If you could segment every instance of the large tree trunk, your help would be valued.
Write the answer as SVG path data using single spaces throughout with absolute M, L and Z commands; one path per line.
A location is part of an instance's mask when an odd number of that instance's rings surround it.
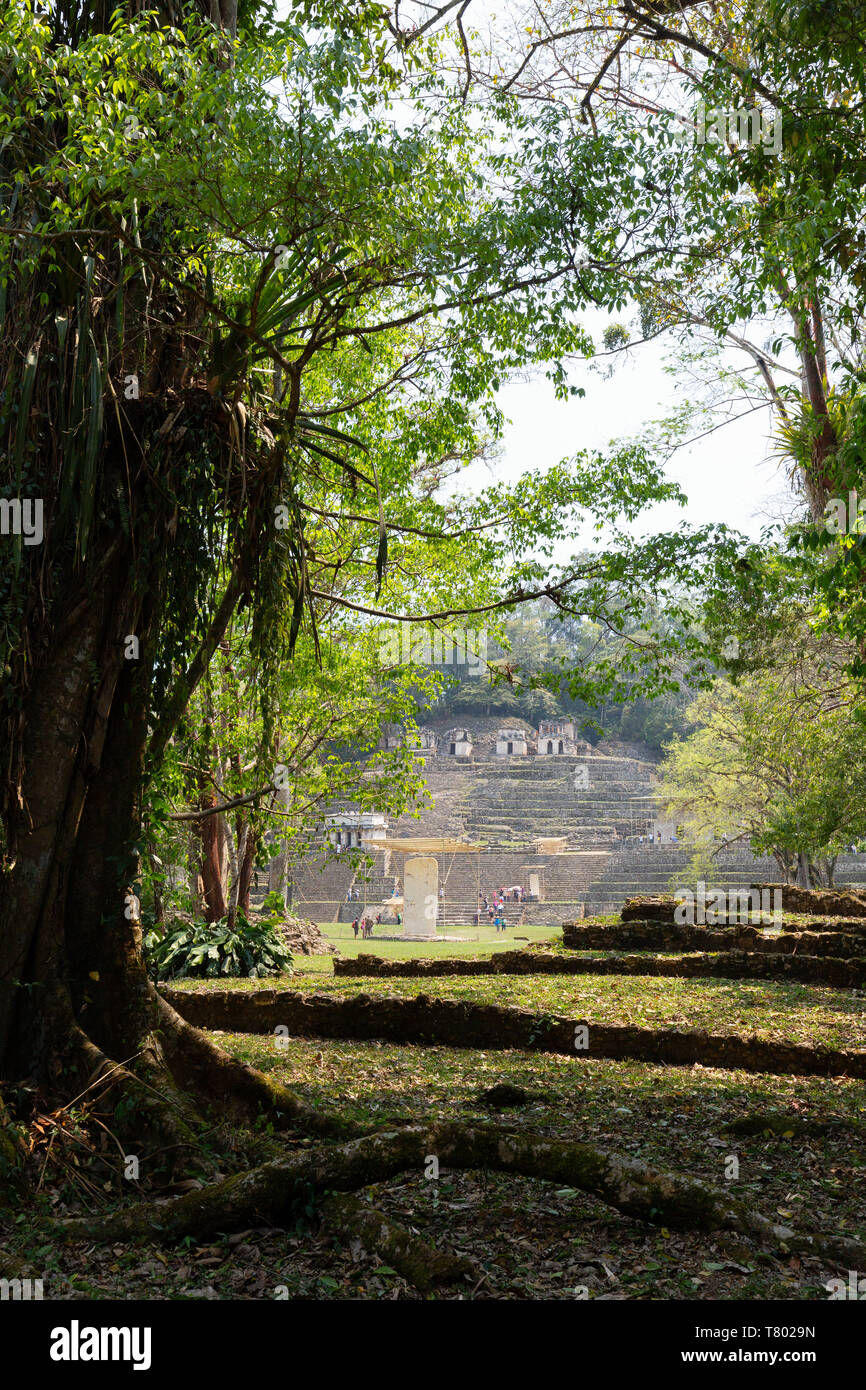
M 115 1109 L 111 1130 L 123 1140 L 134 1140 L 134 1153 L 171 1150 L 167 1166 L 184 1163 L 202 1125 L 199 1102 L 218 1105 L 220 1113 L 250 1124 L 264 1112 L 276 1123 L 300 1125 L 318 1133 L 341 1130 L 338 1122 L 311 1110 L 288 1091 L 231 1058 L 185 1022 L 159 996 L 146 974 L 136 888 L 150 693 L 149 665 L 124 659 L 124 636 L 137 632 L 145 652 L 150 618 L 119 559 L 100 585 L 91 584 L 89 598 L 32 679 L 22 744 L 17 806 L 8 847 L 15 868 L 0 883 L 0 1079 L 31 1077 L 52 1096 L 67 1101 L 98 1081 L 99 1099 Z
M 32 674 L 17 779 L 17 802 L 9 818 L 9 859 L 13 867 L 0 883 L 0 1067 L 8 1062 L 13 1040 L 17 1063 L 26 1071 L 34 1069 L 54 1045 L 50 1021 L 31 987 L 36 985 L 48 995 L 67 980 L 67 903 L 72 903 L 71 919 L 93 930 L 93 894 L 89 886 L 71 882 L 88 795 L 102 760 L 112 705 L 123 665 L 123 634 L 135 631 L 136 603 L 123 589 L 116 568 L 106 569 L 102 591 L 94 585 L 87 600 L 68 615 L 48 658 L 51 631 L 43 632 L 45 657 Z M 105 865 L 95 866 L 102 883 Z M 83 892 L 86 900 L 79 905 L 76 893 Z

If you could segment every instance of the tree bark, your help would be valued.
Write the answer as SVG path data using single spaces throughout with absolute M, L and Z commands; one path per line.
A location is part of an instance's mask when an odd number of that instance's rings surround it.
M 228 904 L 226 893 L 228 870 L 228 841 L 224 819 L 221 813 L 202 817 L 200 824 L 203 854 L 201 874 L 203 885 L 206 921 L 213 922 L 220 920 L 228 914 Z M 202 801 L 203 809 L 218 805 L 216 792 L 208 792 Z
M 250 898 L 259 842 L 258 837 L 252 827 L 248 826 L 245 847 L 239 873 L 238 907 L 249 918 L 251 910 Z

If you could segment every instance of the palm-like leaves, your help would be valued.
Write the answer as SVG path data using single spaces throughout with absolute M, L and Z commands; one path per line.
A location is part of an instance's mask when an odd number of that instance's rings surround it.
M 309 270 L 313 246 L 309 244 L 292 254 L 277 248 L 268 258 L 241 309 L 233 315 L 233 327 L 215 334 L 212 360 L 207 371 L 208 389 L 213 393 L 238 395 L 249 374 L 267 362 L 291 367 L 292 359 L 286 364 L 286 354 L 302 354 L 310 329 L 307 312 L 316 304 L 332 318 L 342 311 L 328 297 L 328 284 L 338 277 L 347 284 L 347 276 L 338 269 L 349 253 L 341 249 L 331 255 L 327 272 Z M 293 392 L 284 410 L 281 390 L 270 422 L 276 424 L 288 445 L 333 464 L 355 485 L 361 483 L 375 489 L 379 516 L 379 538 L 376 557 L 377 597 L 387 568 L 388 545 L 380 483 L 374 460 L 369 474 L 347 458 L 346 450 L 368 451 L 360 439 L 322 423 L 300 408 Z M 287 537 L 293 599 L 289 649 L 293 651 L 305 607 L 309 609 L 315 640 L 315 620 L 311 599 L 302 510 L 293 483 L 287 503 L 293 527 Z

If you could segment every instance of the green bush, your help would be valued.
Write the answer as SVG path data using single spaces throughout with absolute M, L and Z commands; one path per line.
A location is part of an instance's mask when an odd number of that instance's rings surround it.
M 292 973 L 293 958 L 273 920 L 251 922 L 239 911 L 234 929 L 229 928 L 227 918 L 211 923 L 180 923 L 161 937 L 152 931 L 145 939 L 145 950 L 152 978 L 174 979 L 187 977 L 206 978 L 225 976 L 254 978 Z
M 282 894 L 277 891 L 270 891 L 266 896 L 262 905 L 261 911 L 279 919 L 284 918 L 286 909 Z

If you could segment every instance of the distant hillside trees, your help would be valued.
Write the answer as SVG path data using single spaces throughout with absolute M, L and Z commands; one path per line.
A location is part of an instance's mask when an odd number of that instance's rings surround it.
M 596 662 L 600 656 L 613 660 L 620 640 L 611 638 L 594 623 L 561 618 L 542 604 L 502 623 L 496 640 L 488 639 L 488 670 L 481 677 L 466 666 L 454 667 L 451 678 L 432 711 L 437 715 L 520 717 L 536 727 L 541 720 L 561 716 L 574 719 L 592 743 L 603 737 L 645 744 L 650 751 L 661 753 L 670 740 L 689 731 L 685 712 L 695 693 L 686 685 L 653 699 L 637 696 L 631 701 L 610 699 L 594 704 L 570 693 L 569 681 L 576 664 Z

